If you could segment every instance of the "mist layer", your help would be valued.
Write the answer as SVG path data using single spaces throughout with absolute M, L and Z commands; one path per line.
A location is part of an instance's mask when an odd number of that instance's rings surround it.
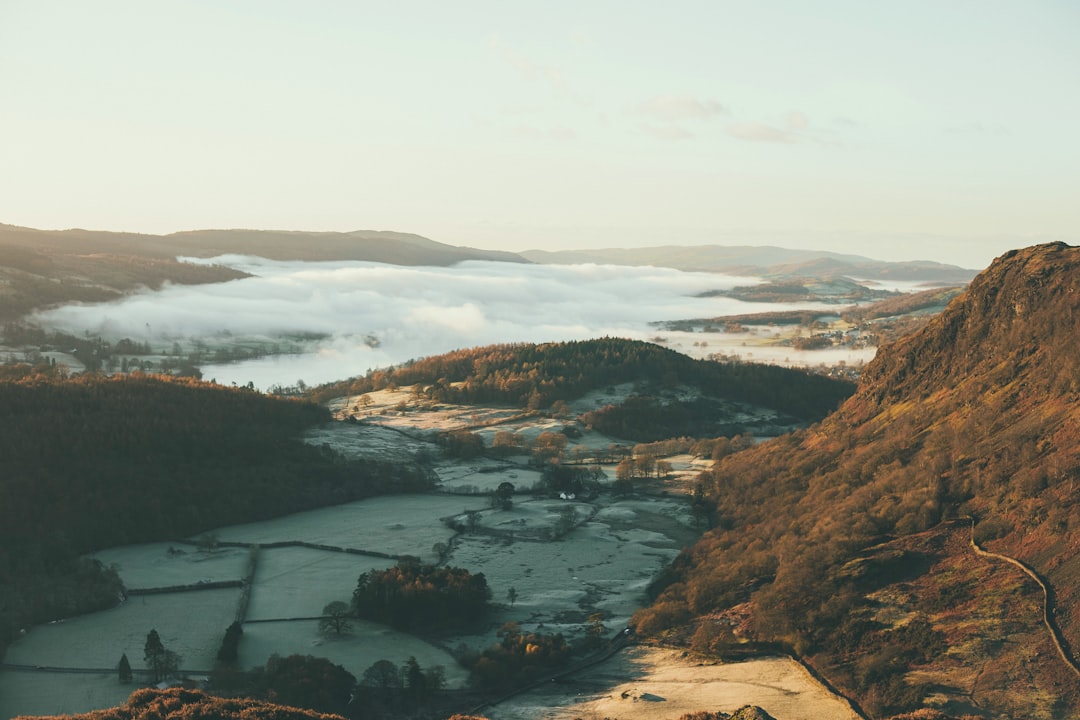
M 274 384 L 318 383 L 362 374 L 368 370 L 460 348 L 496 343 L 560 341 L 610 336 L 644 339 L 656 334 L 649 322 L 773 310 L 781 306 L 716 297 L 697 297 L 703 292 L 756 283 L 753 279 L 659 268 L 594 265 L 557 266 L 470 262 L 451 267 L 408 267 L 360 262 L 278 262 L 240 255 L 187 261 L 227 265 L 251 273 L 253 277 L 213 285 L 175 286 L 134 295 L 116 303 L 66 306 L 39 314 L 36 319 L 42 326 L 80 334 L 89 332 L 113 340 L 127 337 L 156 346 L 199 339 L 211 346 L 249 339 L 309 338 L 300 354 L 203 367 L 205 376 L 222 383 L 253 384 L 264 389 Z

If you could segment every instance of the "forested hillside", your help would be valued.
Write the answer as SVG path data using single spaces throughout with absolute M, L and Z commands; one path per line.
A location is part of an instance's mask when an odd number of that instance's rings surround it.
M 613 338 L 559 343 L 497 345 L 456 351 L 317 388 L 312 396 L 321 402 L 348 394 L 355 395 L 392 386 L 430 385 L 433 399 L 464 404 L 497 403 L 544 409 L 557 401 L 575 400 L 589 391 L 623 383 L 636 383 L 672 388 L 682 384 L 699 388 L 707 395 L 774 409 L 804 421 L 822 418 L 851 393 L 852 384 L 801 371 L 772 366 L 697 360 L 651 343 Z
M 388 492 L 415 490 L 429 485 L 426 473 L 414 468 L 375 462 L 345 461 L 328 450 L 303 443 L 298 436 L 306 428 L 329 419 L 327 410 L 304 401 L 275 399 L 248 391 L 168 377 L 140 375 L 62 377 L 50 369 L 20 365 L 0 367 L 0 516 L 0 652 L 19 627 L 114 604 L 119 586 L 114 574 L 79 555 L 108 546 L 190 536 L 218 526 L 260 519 Z
M 638 628 L 655 632 L 692 623 L 680 632 L 695 645 L 724 652 L 747 640 L 784 642 L 804 656 L 877 718 L 926 705 L 940 705 L 956 716 L 977 709 L 1015 717 L 1071 717 L 1080 713 L 1077 677 L 1055 650 L 1042 619 L 1040 587 L 1006 562 L 976 554 L 969 542 L 972 517 L 977 521 L 973 536 L 990 550 L 1021 560 L 1049 581 L 1051 609 L 1073 649 L 1080 645 L 1080 351 L 1080 249 L 1058 243 L 1003 255 L 923 330 L 883 349 L 863 374 L 857 393 L 820 424 L 723 459 L 704 479 L 717 508 L 718 525 L 678 561 L 655 605 L 637 616 Z

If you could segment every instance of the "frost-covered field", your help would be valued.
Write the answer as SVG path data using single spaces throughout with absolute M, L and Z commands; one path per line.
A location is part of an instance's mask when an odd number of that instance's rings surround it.
M 481 432 L 488 444 L 499 429 L 530 438 L 563 428 L 567 421 L 498 410 L 412 404 L 408 390 L 375 392 L 370 403 L 351 398 L 336 404 L 341 416 L 360 410 L 363 423 L 336 423 L 309 434 L 309 442 L 326 443 L 353 456 L 408 459 L 420 452 L 434 457 L 441 493 L 381 497 L 213 531 L 221 542 L 247 544 L 295 542 L 438 560 L 437 546 L 446 552 L 445 562 L 485 575 L 494 597 L 487 623 L 433 639 L 414 636 L 358 619 L 342 637 L 320 634 L 317 620 L 282 620 L 315 617 L 333 600 L 349 601 L 361 573 L 391 566 L 396 560 L 312 547 L 262 547 L 258 551 L 240 650 L 240 664 L 247 669 L 264 664 L 271 654 L 325 656 L 358 677 L 375 662 L 384 658 L 400 665 L 412 656 L 424 667 L 443 665 L 448 687 L 462 687 L 468 674 L 445 649 L 464 646 L 477 652 L 496 641 L 499 626 L 513 620 L 529 631 L 560 632 L 572 640 L 584 634 L 589 615 L 600 613 L 610 636 L 620 631 L 645 599 L 645 587 L 699 532 L 682 493 L 709 462 L 687 456 L 667 458 L 676 472 L 665 484 L 671 494 L 567 499 L 531 496 L 541 472 L 524 466 L 528 458 L 451 460 L 444 458 L 429 438 L 441 430 L 465 428 Z M 134 688 L 120 685 L 113 669 L 124 652 L 136 669 L 143 667 L 143 646 L 148 630 L 157 629 L 166 647 L 182 655 L 184 669 L 210 671 L 226 628 L 234 621 L 241 595 L 239 588 L 131 597 L 116 609 L 33 629 L 11 647 L 5 662 L 29 666 L 106 669 L 103 674 L 0 671 L 0 715 L 84 711 L 118 704 Z M 219 547 L 211 553 L 180 542 L 112 548 L 95 556 L 118 569 L 127 588 L 150 588 L 244 579 L 252 555 L 247 547 Z M 625 397 L 630 385 L 594 393 L 575 404 L 575 410 L 591 409 Z M 505 481 L 516 487 L 511 509 L 493 509 L 487 495 Z M 716 685 L 718 699 L 734 693 L 751 703 L 770 692 L 744 684 L 738 694 L 728 685 Z M 569 443 L 604 450 L 613 439 L 587 431 Z M 627 676 L 610 680 L 643 682 L 660 670 L 626 665 Z M 701 682 L 688 700 L 714 709 L 707 683 Z M 548 712 L 523 706 L 505 718 L 548 718 Z M 582 718 L 602 711 L 582 705 Z M 603 469 L 611 481 L 613 465 Z
M 360 574 L 376 569 L 383 569 L 394 565 L 394 560 L 323 551 L 301 547 L 288 547 L 261 551 L 258 557 L 256 573 L 246 619 L 256 620 L 319 616 L 326 605 L 334 601 L 350 602 Z
M 128 589 L 163 587 L 194 584 L 203 581 L 217 582 L 243 579 L 249 555 L 247 549 L 231 548 L 220 548 L 213 552 L 200 552 L 188 545 L 163 543 L 153 543 L 112 548 L 93 555 L 106 566 L 115 566 Z
M 101 675 L 15 671 L 0 672 L 0 717 L 11 717 L 18 714 L 49 714 L 77 712 L 114 705 L 138 686 L 120 684 L 114 669 L 124 653 L 136 671 L 144 667 L 143 650 L 147 634 L 152 628 L 157 630 L 164 646 L 182 656 L 182 668 L 200 671 L 211 669 L 225 629 L 234 619 L 241 591 L 227 589 L 132 597 L 116 608 L 34 628 L 9 648 L 4 662 L 15 665 L 74 668 L 101 668 L 109 671 Z
M 145 596 L 133 596 L 113 609 L 36 627 L 9 648 L 5 662 L 12 664 L 84 668 L 114 668 L 123 653 L 127 654 L 133 668 L 143 668 L 143 650 L 147 632 L 156 628 L 165 647 L 179 653 L 184 669 L 205 670 L 211 669 L 225 629 L 233 622 L 240 594 L 239 589 L 221 589 Z
M 119 684 L 116 672 L 97 674 L 66 674 L 62 675 L 29 671 L 6 670 L 0 673 L 0 717 L 10 718 L 18 714 L 27 715 L 49 715 L 82 713 L 89 710 L 116 706 L 124 702 L 137 686 Z
M 296 514 L 268 521 L 221 528 L 217 532 L 222 541 L 246 543 L 268 543 L 286 541 L 298 541 L 379 552 L 395 555 L 409 554 L 430 562 L 433 558 L 431 549 L 435 543 L 448 541 L 454 532 L 440 522 L 440 518 L 460 513 L 467 509 L 481 509 L 487 506 L 487 499 L 434 495 L 404 495 L 379 497 Z

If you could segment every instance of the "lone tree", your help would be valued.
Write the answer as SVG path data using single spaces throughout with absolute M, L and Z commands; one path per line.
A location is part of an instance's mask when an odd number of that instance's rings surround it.
M 125 684 L 132 682 L 133 678 L 133 672 L 129 661 L 125 653 L 123 653 L 118 664 L 118 674 L 119 682 Z
M 219 537 L 216 533 L 208 532 L 203 534 L 196 539 L 196 547 L 201 552 L 214 552 L 218 548 L 220 541 Z
M 515 491 L 515 487 L 511 482 L 503 481 L 493 492 L 491 499 L 491 506 L 498 509 L 505 510 L 510 510 L 513 506 L 513 495 Z
M 512 607 L 513 607 L 516 602 L 518 595 L 517 589 L 511 586 L 507 592 L 507 597 Z
M 160 680 L 156 668 L 165 650 L 158 633 L 156 629 L 152 629 L 147 636 L 144 645 L 144 661 L 153 673 L 155 682 Z
M 234 621 L 226 630 L 222 643 L 217 654 L 217 659 L 221 662 L 229 664 L 237 662 L 238 656 L 238 647 L 243 633 L 242 624 L 238 621 Z
M 349 620 L 352 614 L 352 609 L 349 604 L 342 601 L 334 601 L 323 607 L 323 616 L 318 623 L 319 632 L 323 634 L 334 634 L 339 636 L 350 630 L 352 626 Z

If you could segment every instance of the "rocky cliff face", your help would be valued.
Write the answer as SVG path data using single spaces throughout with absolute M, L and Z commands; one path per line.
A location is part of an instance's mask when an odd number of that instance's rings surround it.
M 1080 336 L 1080 249 L 1056 242 L 1004 254 L 972 282 L 967 291 L 924 330 L 882 351 L 868 369 L 862 384 L 862 395 L 884 402 L 921 397 L 946 389 L 974 395 L 1026 374 L 1033 391 L 1069 394 L 1080 390 L 1080 352 L 1076 341 Z
M 987 549 L 1022 560 L 1050 582 L 1066 643 L 1080 650 L 1080 249 L 1057 243 L 1014 251 L 1000 257 L 923 330 L 883 349 L 862 376 L 858 390 L 838 411 L 814 427 L 727 458 L 705 479 L 718 508 L 718 526 L 681 559 L 654 608 L 639 617 L 647 628 L 676 624 L 687 615 L 742 618 L 742 638 L 788 642 L 878 718 L 935 704 L 957 715 L 981 709 L 1010 714 L 1023 707 L 1025 716 L 1064 717 L 1080 714 L 1077 676 L 1056 653 L 1043 624 L 1040 588 L 1016 569 L 997 565 L 971 548 L 969 515 L 979 519 L 974 535 Z M 719 646 L 707 623 L 697 623 L 685 635 L 706 648 Z

